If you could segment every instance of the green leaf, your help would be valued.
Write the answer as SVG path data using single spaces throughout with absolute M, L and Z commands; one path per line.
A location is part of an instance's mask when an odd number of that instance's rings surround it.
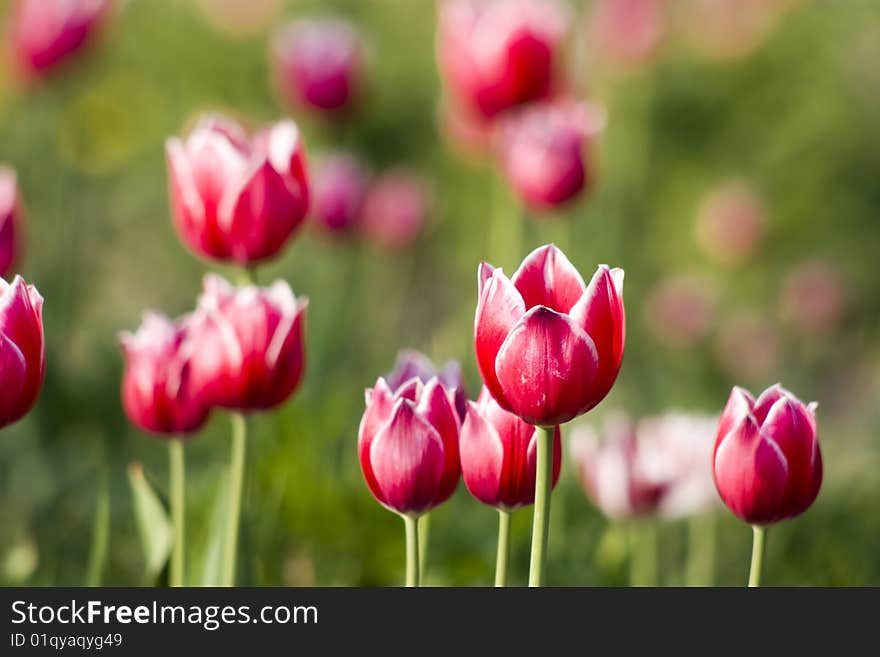
M 145 570 L 148 581 L 154 582 L 166 565 L 170 554 L 173 541 L 173 534 L 171 522 L 165 507 L 145 477 L 142 466 L 138 463 L 132 463 L 128 470 L 129 480 L 132 492 L 136 522 L 145 557 Z
M 201 586 L 221 586 L 223 561 L 225 530 L 228 512 L 229 496 L 228 475 L 225 473 L 218 477 L 215 499 L 206 537 L 203 543 L 201 553 L 196 559 L 201 565 L 201 579 L 194 584 Z

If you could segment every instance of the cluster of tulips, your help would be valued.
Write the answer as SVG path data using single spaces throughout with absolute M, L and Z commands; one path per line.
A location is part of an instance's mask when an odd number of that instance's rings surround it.
M 204 115 L 185 139 L 169 138 L 166 147 L 170 202 L 175 226 L 184 245 L 204 260 L 240 267 L 241 282 L 234 284 L 214 273 L 207 274 L 193 312 L 175 320 L 148 310 L 138 331 L 120 336 L 126 363 L 121 389 L 124 409 L 135 426 L 169 440 L 171 508 L 174 530 L 169 582 L 185 584 L 185 438 L 200 430 L 214 408 L 229 411 L 233 424 L 222 584 L 234 585 L 249 414 L 275 408 L 289 399 L 304 378 L 306 355 L 304 339 L 307 302 L 281 280 L 262 288 L 257 283 L 258 265 L 279 255 L 310 216 L 334 233 L 356 228 L 393 247 L 407 243 L 419 229 L 425 210 L 425 191 L 411 176 L 395 171 L 371 183 L 354 157 L 342 154 L 326 157 L 312 181 L 299 128 L 289 118 L 251 133 L 225 116 Z M 500 512 L 496 585 L 507 584 L 511 512 L 534 506 L 529 584 L 545 583 L 551 496 L 562 465 L 561 427 L 593 409 L 612 391 L 623 361 L 626 334 L 622 270 L 600 265 L 588 283 L 557 246 L 550 244 L 533 250 L 511 277 L 485 262 L 478 264 L 473 346 L 483 386 L 475 401 L 469 401 L 455 364 L 438 372 L 421 356 L 406 353 L 392 375 L 369 388 L 356 442 L 365 483 L 379 503 L 404 518 L 406 537 L 406 585 L 419 585 L 419 519 L 452 496 L 461 478 L 474 498 Z M 492 137 L 503 173 L 526 206 L 540 211 L 570 201 L 588 184 L 588 146 L 604 120 L 601 111 L 576 99 L 559 72 L 568 9 L 554 0 L 448 0 L 440 4 L 438 58 L 448 97 L 449 122 L 462 134 Z M 759 584 L 765 527 L 803 512 L 816 498 L 823 478 L 814 404 L 806 405 L 778 385 L 756 397 L 736 386 L 719 420 L 664 425 L 668 431 L 696 440 L 690 454 L 709 454 L 710 424 L 716 434 L 712 456 L 669 467 L 665 442 L 641 439 L 641 430 L 609 431 L 604 441 L 578 431 L 570 444 L 586 489 L 607 515 L 636 515 L 662 507 L 677 514 L 687 490 L 710 476 L 728 509 L 755 529 L 750 585 Z M 363 49 L 352 27 L 337 20 L 298 21 L 279 30 L 272 40 L 273 72 L 281 95 L 293 105 L 344 118 L 362 85 Z M 18 275 L 11 285 L 0 279 L 0 427 L 20 420 L 36 403 L 45 369 L 41 295 Z M 41 3 L 26 0 L 15 3 L 15 42 L 20 62 L 35 73 L 49 68 L 77 49 L 107 12 L 108 1 Z M 0 272 L 5 278 L 21 250 L 21 207 L 14 173 L 0 169 Z

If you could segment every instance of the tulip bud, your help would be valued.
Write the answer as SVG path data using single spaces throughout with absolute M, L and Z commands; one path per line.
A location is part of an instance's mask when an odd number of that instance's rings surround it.
M 191 371 L 193 387 L 208 404 L 244 411 L 269 409 L 283 402 L 294 392 L 301 380 L 305 364 L 304 326 L 307 299 L 296 299 L 287 282 L 277 281 L 268 288 L 249 286 L 234 288 L 222 277 L 210 274 L 205 277 L 203 291 L 190 324 L 189 340 L 192 351 Z
M 0 167 L 0 277 L 6 277 L 19 259 L 20 255 L 20 236 L 22 217 L 22 209 L 18 189 L 16 174 L 12 169 L 5 167 Z
M 328 19 L 294 21 L 278 30 L 272 40 L 270 54 L 275 72 L 276 84 L 282 96 L 292 105 L 309 107 L 321 111 L 334 111 L 351 105 L 358 93 L 361 85 L 363 52 L 358 34 L 350 24 L 341 20 Z
M 11 285 L 0 277 L 0 428 L 18 421 L 32 408 L 38 398 L 45 374 L 45 348 L 42 319 L 43 299 L 35 288 L 29 285 L 17 275 Z
M 766 525 L 801 514 L 814 502 L 821 486 L 823 469 L 815 416 L 816 402 L 806 405 L 777 384 L 764 391 L 756 401 L 748 391 L 735 386 L 720 420 L 714 450 L 713 469 L 716 487 L 722 499 L 735 515 L 751 525 Z
M 197 254 L 207 258 L 247 265 L 276 256 L 302 222 L 307 212 L 309 199 L 304 148 L 297 126 L 290 120 L 282 121 L 248 138 L 237 124 L 221 117 L 204 117 L 184 142 L 176 138 L 167 140 L 166 150 L 172 208 L 177 229 L 184 242 Z
M 460 474 L 458 445 L 460 425 L 452 403 L 451 393 L 434 377 L 425 386 L 416 378 L 393 392 L 385 380 L 380 378 L 373 389 L 366 391 L 366 409 L 359 428 L 359 456 L 364 478 L 374 497 L 385 507 L 402 515 L 418 516 L 437 506 L 449 498 L 457 486 Z
M 470 493 L 477 499 L 485 504 L 507 511 L 533 504 L 535 495 L 537 446 L 537 428 L 501 408 L 484 387 L 477 402 L 468 402 L 467 416 L 462 426 L 459 449 L 463 479 Z M 558 480 L 561 463 L 561 431 L 556 427 L 554 433 L 552 487 Z
M 472 111 L 488 118 L 514 106 L 545 97 L 551 92 L 569 19 L 568 7 L 555 0 L 444 0 L 439 6 L 439 21 L 437 43 L 439 68 L 446 85 L 461 104 Z
M 523 262 L 510 280 L 500 271 L 482 262 L 478 272 L 479 299 L 475 320 L 475 347 L 478 366 L 485 385 L 501 407 L 532 424 L 546 427 L 564 423 L 596 406 L 609 392 L 615 381 L 622 361 L 625 339 L 625 315 L 622 295 L 624 271 L 601 265 L 588 286 L 562 252 L 553 245 L 537 248 Z
M 496 136 L 497 155 L 504 174 L 515 192 L 528 207 L 537 211 L 552 209 L 576 197 L 591 182 L 590 143 L 604 125 L 604 111 L 593 105 L 561 100 L 532 105 L 511 113 L 499 121 Z
M 14 62 L 20 74 L 26 79 L 47 73 L 83 47 L 107 14 L 111 4 L 110 0 L 16 0 L 10 10 L 10 43 Z
M 665 0 L 597 0 L 590 15 L 588 28 L 590 45 L 602 61 L 626 68 L 638 66 L 651 58 L 661 44 L 666 32 Z
M 426 385 L 431 378 L 437 377 L 446 389 L 453 393 L 455 409 L 463 423 L 467 408 L 467 394 L 459 362 L 451 360 L 438 369 L 432 361 L 425 355 L 415 350 L 401 350 L 398 354 L 393 370 L 385 378 L 387 384 L 393 392 L 397 390 L 412 379 L 416 378 Z
M 328 156 L 319 161 L 313 176 L 313 194 L 312 213 L 317 225 L 323 232 L 334 235 L 343 235 L 352 232 L 360 221 L 362 208 L 368 185 L 368 175 L 353 156 L 341 153 Z
M 403 248 L 414 240 L 418 235 L 426 221 L 430 202 L 426 185 L 416 174 L 404 169 L 396 169 L 381 175 L 370 187 L 363 207 L 362 227 L 367 237 L 382 247 L 393 249 Z
M 145 312 L 141 326 L 135 334 L 123 333 L 120 337 L 126 363 L 122 386 L 122 397 L 124 409 L 132 422 L 143 430 L 162 435 L 177 435 L 197 431 L 208 417 L 209 410 L 192 386 L 190 350 L 187 340 L 189 318 L 173 322 L 159 313 Z

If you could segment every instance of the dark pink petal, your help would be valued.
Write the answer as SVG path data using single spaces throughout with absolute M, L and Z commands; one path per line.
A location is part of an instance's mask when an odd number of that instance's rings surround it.
M 778 400 L 790 394 L 778 383 L 763 391 L 754 404 L 752 412 L 758 424 L 762 424 L 767 417 L 771 409 Z
M 736 385 L 732 390 L 719 422 L 719 427 L 716 436 L 715 445 L 714 449 L 717 449 L 721 441 L 725 439 L 734 428 L 739 426 L 747 417 L 752 416 L 754 422 L 753 410 L 755 402 L 751 394 L 746 390 Z
M 509 409 L 496 373 L 496 361 L 499 350 L 513 328 L 525 313 L 525 305 L 518 291 L 500 269 L 496 269 L 483 285 L 475 316 L 475 347 L 477 364 L 485 384 L 499 404 Z M 481 264 L 481 273 L 486 270 Z
M 19 403 L 23 409 L 22 414 L 30 410 L 37 398 L 45 374 L 45 349 L 42 320 L 42 298 L 35 288 L 26 284 L 23 278 L 17 275 L 12 284 L 0 296 L 0 332 L 15 344 L 24 357 L 27 368 L 26 378 L 19 399 Z
M 298 386 L 301 381 L 305 367 L 306 357 L 304 330 L 307 308 L 307 300 L 301 299 L 297 310 L 293 316 L 282 318 L 265 352 L 266 366 L 271 373 L 270 380 L 270 387 L 261 406 L 268 409 L 278 405 L 287 399 Z
M 415 376 L 398 387 L 394 392 L 395 398 L 404 398 L 416 403 L 421 396 L 423 388 L 422 381 Z
M 501 441 L 493 426 L 482 415 L 477 405 L 469 401 L 466 418 L 461 430 L 460 449 L 461 468 L 464 481 L 469 492 L 478 500 L 490 506 L 499 506 L 501 502 L 501 486 L 505 455 Z
M 443 475 L 445 458 L 442 440 L 436 430 L 426 421 L 417 415 L 411 402 L 400 398 L 396 404 L 390 421 L 382 427 L 373 440 L 370 449 L 369 457 L 376 483 L 381 493 L 381 500 L 383 504 L 401 514 L 420 513 L 433 506 Z
M 593 387 L 598 367 L 598 358 L 593 340 L 568 317 L 543 306 L 537 306 L 528 312 L 512 330 L 498 353 L 496 371 L 503 393 L 513 412 L 529 423 L 542 426 L 553 426 L 567 422 L 578 415 Z
M 450 401 L 450 397 L 447 391 L 435 376 L 426 384 L 421 395 L 416 411 L 418 415 L 428 421 L 435 429 L 442 439 L 445 456 L 443 474 L 434 503 L 438 505 L 450 497 L 457 486 L 460 475 L 459 456 L 459 437 L 460 425 L 457 413 Z
M 586 290 L 571 311 L 570 315 L 575 324 L 581 327 L 593 339 L 598 355 L 599 367 L 589 399 L 589 404 L 583 408 L 581 412 L 586 412 L 596 405 L 608 394 L 617 378 L 623 357 L 625 342 L 625 312 L 623 300 L 623 284 L 624 272 L 620 269 L 611 270 L 603 264 L 597 271 Z
M 390 421 L 394 405 L 393 393 L 388 387 L 384 379 L 380 378 L 373 389 L 366 391 L 366 400 L 367 406 L 359 427 L 358 442 L 359 458 L 366 483 L 373 494 L 380 503 L 386 503 L 375 477 L 370 459 L 370 450 L 373 440 L 383 426 Z
M 19 348 L 7 336 L 0 332 L 0 429 L 18 420 L 23 416 L 27 409 L 22 410 L 20 399 L 27 372 L 26 362 Z
M 521 295 L 527 310 L 539 305 L 543 305 L 560 313 L 568 313 L 584 293 L 585 285 L 580 275 L 563 253 L 555 245 L 549 244 L 538 248 L 527 256 L 511 279 L 513 284 Z

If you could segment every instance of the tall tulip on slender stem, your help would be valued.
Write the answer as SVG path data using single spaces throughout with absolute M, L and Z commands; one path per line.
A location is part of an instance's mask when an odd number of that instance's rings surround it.
M 549 522 L 552 458 L 551 446 L 556 427 L 592 409 L 608 394 L 616 379 L 622 360 L 625 338 L 625 317 L 622 294 L 623 271 L 601 265 L 588 286 L 560 250 L 552 244 L 533 250 L 510 280 L 500 271 L 483 262 L 478 269 L 479 298 L 475 320 L 475 344 L 477 363 L 486 388 L 501 408 L 538 427 L 535 505 L 529 584 L 535 586 L 543 585 Z
M 720 420 L 714 450 L 713 469 L 716 486 L 723 501 L 735 515 L 753 527 L 753 549 L 749 580 L 749 587 L 757 587 L 760 583 L 766 528 L 773 523 L 802 514 L 816 499 L 822 482 L 823 468 L 815 414 L 817 403 L 805 404 L 778 384 L 767 389 L 755 400 L 749 392 L 739 387 L 734 388 Z
M 360 464 L 367 486 L 378 502 L 404 519 L 406 532 L 406 586 L 419 587 L 419 559 L 418 518 L 449 498 L 457 486 L 460 476 L 459 454 L 458 447 L 460 423 L 454 404 L 454 392 L 449 390 L 435 377 L 424 384 L 415 377 L 394 391 L 382 377 L 374 387 L 366 391 L 366 409 L 360 424 L 358 442 Z

